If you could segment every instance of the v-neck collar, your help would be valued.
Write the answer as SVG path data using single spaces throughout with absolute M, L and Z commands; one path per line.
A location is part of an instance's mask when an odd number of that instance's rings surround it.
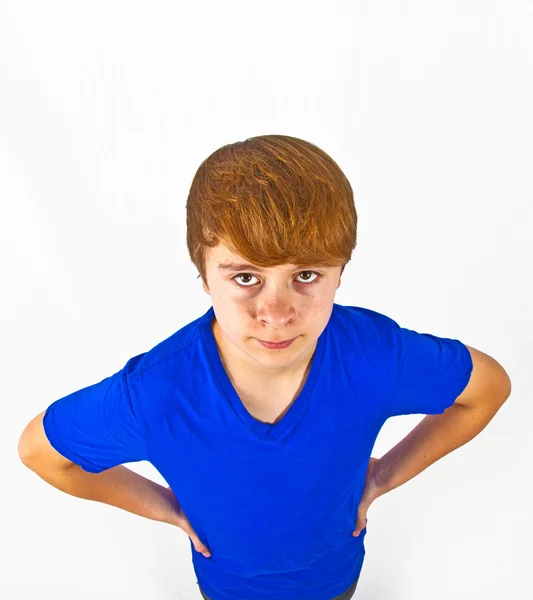
M 277 423 L 269 424 L 257 420 L 248 412 L 237 393 L 223 365 L 211 326 L 212 320 L 215 316 L 213 306 L 203 316 L 200 325 L 200 331 L 207 348 L 209 357 L 224 394 L 245 426 L 254 431 L 275 438 L 281 437 L 284 433 L 297 419 L 312 393 L 321 368 L 324 353 L 327 325 L 318 339 L 308 376 L 300 392 L 286 413 Z

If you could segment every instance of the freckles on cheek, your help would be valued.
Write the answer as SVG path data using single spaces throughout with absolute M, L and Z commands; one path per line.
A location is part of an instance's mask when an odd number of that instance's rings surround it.
M 324 313 L 324 298 L 320 297 L 321 298 L 310 298 L 309 301 L 304 304 L 302 308 L 302 314 L 307 317 L 317 317 Z

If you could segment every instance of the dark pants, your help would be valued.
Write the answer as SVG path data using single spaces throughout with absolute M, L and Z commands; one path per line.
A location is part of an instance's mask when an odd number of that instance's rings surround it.
M 351 587 L 341 594 L 331 600 L 350 600 L 354 594 L 358 583 L 358 577 Z M 204 600 L 211 600 L 202 590 L 200 586 L 199 587 L 200 592 Z

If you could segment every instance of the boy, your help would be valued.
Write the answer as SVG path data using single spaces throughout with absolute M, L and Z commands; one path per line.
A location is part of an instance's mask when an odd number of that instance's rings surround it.
M 202 162 L 193 180 L 187 202 L 187 246 L 213 304 L 207 312 L 143 354 L 130 358 L 119 372 L 52 403 L 25 428 L 18 447 L 22 462 L 50 484 L 72 495 L 106 503 L 183 529 L 190 538 L 193 564 L 203 598 L 214 600 L 345 600 L 353 596 L 365 556 L 366 515 L 370 504 L 481 432 L 511 393 L 510 377 L 495 359 L 454 339 L 438 337 L 402 328 L 393 319 L 368 309 L 333 303 L 341 276 L 356 244 L 357 219 L 351 186 L 337 164 L 317 146 L 290 136 L 266 135 L 222 147 Z M 380 429 L 389 417 L 408 414 L 428 414 L 406 438 L 378 460 L 370 454 Z M 149 460 L 169 484 L 167 489 L 127 469 L 122 463 Z

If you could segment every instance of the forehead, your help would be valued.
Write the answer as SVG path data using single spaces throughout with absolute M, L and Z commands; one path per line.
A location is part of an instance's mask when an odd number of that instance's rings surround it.
M 258 266 L 251 263 L 239 255 L 232 252 L 226 247 L 221 244 L 217 246 L 209 249 L 207 260 L 213 265 L 215 269 L 222 273 L 228 272 L 252 270 L 258 272 L 278 271 L 287 272 L 303 267 L 303 265 L 292 264 L 288 263 L 267 268 Z M 331 265 L 320 264 L 316 264 L 315 267 L 328 268 L 332 268 Z

